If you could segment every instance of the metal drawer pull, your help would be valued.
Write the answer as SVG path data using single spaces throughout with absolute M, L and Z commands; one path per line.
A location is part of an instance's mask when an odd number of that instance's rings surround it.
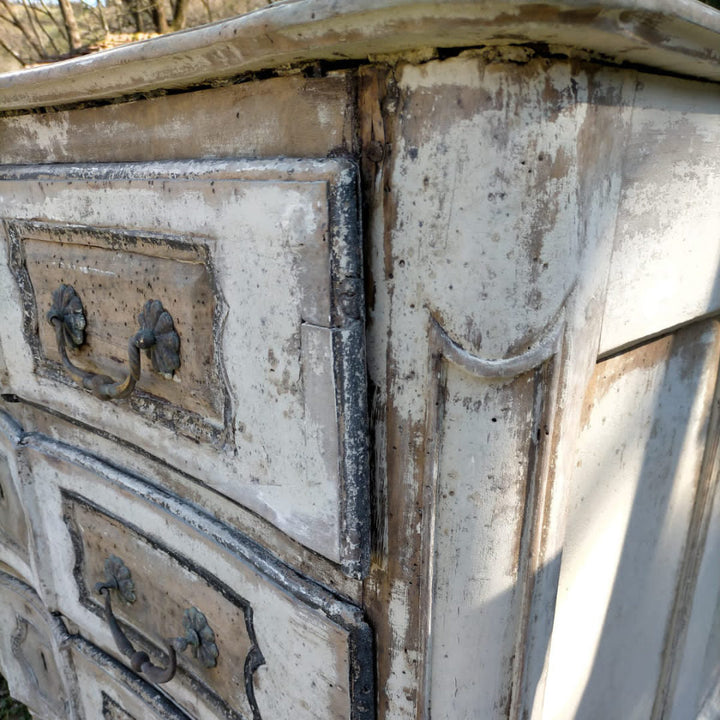
M 152 682 L 157 684 L 169 682 L 174 676 L 177 668 L 176 648 L 180 653 L 190 645 L 193 649 L 193 655 L 208 669 L 216 666 L 219 652 L 215 640 L 215 635 L 203 613 L 194 607 L 185 610 L 183 620 L 185 635 L 166 643 L 168 658 L 168 665 L 165 669 L 152 664 L 148 655 L 143 651 L 136 651 L 120 627 L 112 611 L 110 591 L 115 589 L 126 602 L 133 603 L 136 598 L 133 581 L 129 570 L 121 559 L 113 555 L 106 559 L 104 565 L 106 581 L 95 585 L 95 590 L 105 598 L 105 617 L 118 649 L 129 658 L 131 667 L 134 671 L 143 675 Z
M 73 287 L 62 284 L 53 294 L 53 303 L 46 317 L 55 329 L 57 345 L 64 367 L 74 380 L 83 387 L 92 391 L 95 396 L 101 399 L 117 399 L 129 396 L 140 378 L 140 351 L 145 350 L 151 361 L 154 370 L 163 374 L 171 374 L 180 367 L 179 347 L 180 339 L 175 329 L 173 319 L 159 300 L 148 300 L 138 318 L 140 329 L 128 342 L 128 359 L 130 371 L 125 380 L 115 381 L 111 377 L 82 370 L 69 361 L 66 346 L 79 347 L 85 343 L 86 318 L 82 302 Z
M 104 567 L 106 578 L 106 582 L 96 584 L 95 591 L 105 596 L 105 617 L 118 650 L 129 658 L 131 667 L 135 672 L 143 675 L 152 682 L 157 684 L 166 683 L 174 677 L 176 670 L 176 653 L 172 644 L 166 643 L 169 660 L 168 665 L 165 669 L 152 664 L 148 655 L 142 651 L 136 651 L 120 627 L 112 611 L 110 592 L 114 588 L 128 602 L 132 603 L 136 599 L 133 582 L 129 571 L 121 559 L 115 556 L 111 556 L 105 560 Z

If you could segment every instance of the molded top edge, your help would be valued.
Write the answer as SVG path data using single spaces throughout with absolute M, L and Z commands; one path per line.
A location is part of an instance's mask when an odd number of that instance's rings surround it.
M 372 56 L 405 52 L 423 48 L 467 48 L 475 46 L 541 43 L 588 51 L 612 62 L 629 63 L 704 80 L 720 81 L 720 12 L 696 0 L 483 0 L 287 0 L 232 19 L 64 61 L 0 75 L 0 111 L 67 104 L 111 98 L 162 89 L 175 89 L 249 73 L 315 61 L 360 61 Z

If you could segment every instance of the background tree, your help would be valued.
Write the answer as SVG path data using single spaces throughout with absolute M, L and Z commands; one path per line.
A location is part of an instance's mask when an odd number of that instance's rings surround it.
M 175 31 L 247 12 L 269 4 L 275 0 L 0 0 L 0 71 L 63 59 L 159 34 Z

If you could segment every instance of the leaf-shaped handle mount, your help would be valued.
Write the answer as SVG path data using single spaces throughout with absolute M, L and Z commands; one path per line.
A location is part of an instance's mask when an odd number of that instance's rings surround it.
M 177 651 L 182 652 L 190 645 L 194 657 L 198 659 L 205 668 L 212 668 L 216 666 L 219 652 L 215 640 L 215 635 L 204 614 L 195 607 L 185 609 L 183 619 L 184 635 L 175 639 L 173 645 Z
M 80 347 L 85 343 L 86 318 L 82 302 L 72 286 L 62 284 L 53 294 L 53 302 L 46 317 L 55 330 L 58 351 L 65 369 L 75 381 L 101 399 L 114 399 L 125 398 L 131 394 L 140 378 L 141 363 L 140 351 L 145 350 L 155 371 L 169 376 L 180 367 L 180 339 L 175 329 L 173 318 L 158 299 L 147 301 L 138 317 L 140 329 L 128 342 L 128 355 L 129 373 L 125 379 L 116 381 L 108 376 L 82 370 L 71 362 L 67 353 L 67 346 Z

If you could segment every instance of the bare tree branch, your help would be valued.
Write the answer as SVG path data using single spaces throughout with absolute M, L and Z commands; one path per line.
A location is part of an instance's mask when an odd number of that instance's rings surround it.
M 4 50 L 9 54 L 18 62 L 25 68 L 28 64 L 14 49 L 9 46 L 0 38 L 0 47 Z
M 42 56 L 44 59 L 47 55 L 44 45 L 37 28 L 38 21 L 36 16 L 26 0 L 22 0 L 21 3 L 25 11 L 28 25 L 32 31 L 38 45 L 42 50 Z
M 11 20 L 9 20 L 22 34 L 30 46 L 40 59 L 43 55 L 43 48 L 36 43 L 23 23 L 19 21 L 14 12 L 11 3 L 6 0 L 0 0 L 0 4 L 6 11 Z
M 39 4 L 38 11 L 46 15 L 53 23 L 58 29 L 64 32 L 64 27 L 60 21 L 57 17 L 56 13 L 52 12 L 50 8 L 49 9 L 44 0 L 39 0 Z
M 110 31 L 107 19 L 105 13 L 103 9 L 102 2 L 95 2 L 95 10 L 98 14 L 102 29 L 105 35 L 109 34 Z
M 151 12 L 156 31 L 161 34 L 169 32 L 169 26 L 165 10 L 165 6 L 163 0 L 154 0 L 152 5 Z
M 213 22 L 214 19 L 211 6 L 209 0 L 201 0 L 207 14 L 208 23 L 209 22 Z
M 58 21 L 54 14 L 48 9 L 43 0 L 39 0 L 40 4 L 39 6 L 35 6 L 35 11 L 49 17 L 56 27 L 60 30 L 62 30 L 62 26 Z M 43 32 L 47 37 L 51 44 L 54 52 L 57 56 L 61 52 L 52 35 L 42 22 L 38 21 L 38 24 Z

